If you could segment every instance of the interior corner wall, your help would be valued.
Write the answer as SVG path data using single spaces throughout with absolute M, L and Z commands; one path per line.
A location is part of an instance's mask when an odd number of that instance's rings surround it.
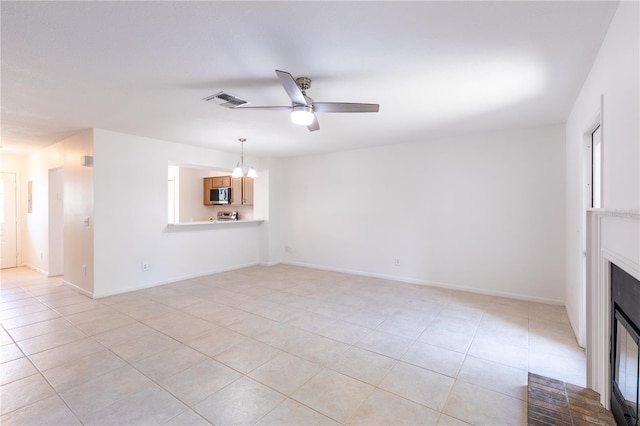
M 25 167 L 26 171 L 25 178 L 26 182 L 31 182 L 32 192 L 32 211 L 26 215 L 25 227 L 23 229 L 24 234 L 23 257 L 25 265 L 48 276 L 49 255 L 48 250 L 48 170 L 62 166 L 64 162 L 63 143 L 59 142 L 46 148 L 37 151 L 27 156 Z
M 282 197 L 283 181 L 282 183 L 283 167 L 283 160 L 276 158 L 266 158 L 261 160 L 262 170 L 259 181 L 256 181 L 254 187 L 254 216 L 263 218 L 265 222 L 260 229 L 260 263 L 266 265 L 271 265 L 281 263 L 283 259 L 283 252 L 281 210 L 283 201 Z
M 82 166 L 82 156 L 93 156 L 93 130 L 87 130 L 67 139 L 62 142 L 63 147 L 64 215 L 64 277 L 63 282 L 78 289 L 88 295 L 93 295 L 94 289 L 94 179 L 94 171 L 92 165 Z
M 589 74 L 570 113 L 566 126 L 566 248 L 566 302 L 568 314 L 580 343 L 584 345 L 586 324 L 583 253 L 585 249 L 583 241 L 585 237 L 582 223 L 586 214 L 583 204 L 583 180 L 584 136 L 591 131 L 594 118 L 602 112 L 602 147 L 603 151 L 602 190 L 603 208 L 636 209 L 640 207 L 640 106 L 640 37 L 639 12 L 640 2 L 624 2 L 620 3 Z
M 77 288 L 86 293 L 91 294 L 93 283 L 91 268 L 93 261 L 93 252 L 92 229 L 84 229 L 83 218 L 93 217 L 92 194 L 93 189 L 92 169 L 80 166 L 81 156 L 92 155 L 93 130 L 85 130 L 69 138 L 28 155 L 25 161 L 25 173 L 24 182 L 32 182 L 32 213 L 26 213 L 26 224 L 23 228 L 23 254 L 24 264 L 45 274 L 49 275 L 49 219 L 48 202 L 49 170 L 63 167 L 64 171 L 64 273 L 64 282 Z M 82 264 L 87 266 L 86 275 L 82 269 Z
M 235 224 L 217 225 L 208 224 L 192 227 L 167 228 L 168 214 L 168 165 L 189 165 L 212 169 L 225 170 L 235 165 L 238 159 L 237 153 L 230 153 L 154 139 L 94 129 L 94 191 L 95 226 L 94 233 L 95 263 L 95 277 L 94 298 L 140 289 L 184 279 L 252 265 L 259 264 L 259 235 L 261 224 Z M 260 187 L 260 177 L 264 173 L 257 160 L 248 158 L 257 168 L 256 186 Z M 147 272 L 141 269 L 142 262 L 148 265 Z M 263 197 L 256 192 L 256 198 Z
M 284 255 L 285 262 L 491 294 L 562 304 L 565 295 L 564 282 L 564 125 L 482 134 L 303 157 L 284 159 L 282 218 L 283 244 L 291 249 Z

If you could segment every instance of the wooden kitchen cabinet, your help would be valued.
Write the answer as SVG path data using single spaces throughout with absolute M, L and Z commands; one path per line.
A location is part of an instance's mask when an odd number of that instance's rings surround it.
M 231 187 L 231 176 L 219 176 L 215 177 L 212 177 L 212 188 L 218 188 Z
M 243 200 L 242 204 L 247 205 L 253 205 L 254 191 L 254 179 L 249 177 L 242 177 L 243 191 Z
M 204 205 L 211 205 L 210 198 L 210 190 L 214 188 L 226 188 L 232 186 L 232 180 L 231 176 L 217 176 L 215 177 L 207 177 L 203 178 L 203 201 Z M 232 194 L 235 192 L 232 190 Z
M 231 205 L 253 205 L 253 178 L 245 177 L 239 178 L 231 178 Z
M 242 178 L 231 178 L 231 205 L 242 205 Z
M 213 187 L 213 182 L 211 177 L 205 177 L 207 178 L 203 178 L 203 204 L 206 205 L 210 205 L 210 191 Z

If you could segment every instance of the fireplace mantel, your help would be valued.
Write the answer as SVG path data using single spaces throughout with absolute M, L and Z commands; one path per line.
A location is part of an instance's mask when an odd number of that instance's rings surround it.
M 587 362 L 587 386 L 600 394 L 600 403 L 609 410 L 611 397 L 609 360 L 610 346 L 611 314 L 611 301 L 610 264 L 615 264 L 635 278 L 640 280 L 640 214 L 638 210 L 604 209 L 590 209 L 587 214 L 587 283 L 586 296 L 587 307 L 587 340 L 586 344 Z

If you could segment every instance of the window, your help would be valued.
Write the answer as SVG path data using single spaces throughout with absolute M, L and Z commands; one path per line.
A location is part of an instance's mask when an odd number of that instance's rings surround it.
M 602 208 L 602 137 L 601 126 L 598 126 L 593 132 L 591 136 L 592 147 L 591 152 L 591 201 L 592 199 L 591 208 Z

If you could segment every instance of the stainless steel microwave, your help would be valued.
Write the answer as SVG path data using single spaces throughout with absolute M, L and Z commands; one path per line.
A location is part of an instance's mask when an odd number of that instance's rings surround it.
M 227 187 L 223 187 L 219 188 L 214 188 L 210 189 L 210 204 L 217 205 L 226 204 L 230 204 L 231 200 L 231 188 Z

